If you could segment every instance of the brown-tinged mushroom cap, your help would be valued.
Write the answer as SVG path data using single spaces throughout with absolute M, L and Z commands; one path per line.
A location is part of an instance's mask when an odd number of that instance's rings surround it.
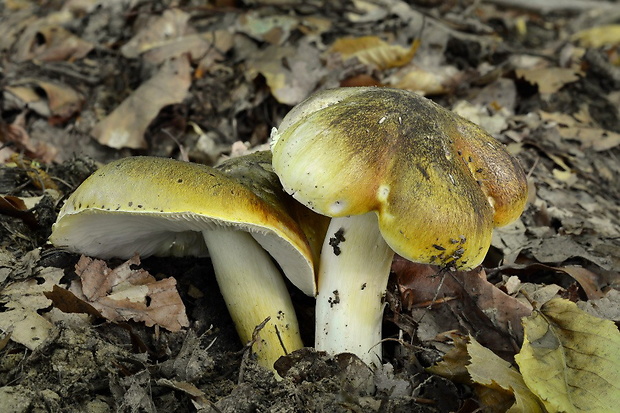
M 525 174 L 515 159 L 508 154 L 500 143 L 477 126 L 427 99 L 407 91 L 385 88 L 341 88 L 317 93 L 293 109 L 272 136 L 273 166 L 287 192 L 315 211 L 333 217 L 358 215 L 373 211 L 378 215 L 380 230 L 389 246 L 399 254 L 413 261 L 455 265 L 461 268 L 472 268 L 482 261 L 489 247 L 493 226 L 506 224 L 517 218 L 523 210 L 528 195 Z
M 332 217 L 321 251 L 316 308 L 315 347 L 329 353 L 352 352 L 371 365 L 381 359 L 381 331 L 385 292 L 394 251 L 413 261 L 465 268 L 471 268 L 481 263 L 490 245 L 493 227 L 514 220 L 524 208 L 527 192 L 525 176 L 518 164 L 497 141 L 473 124 L 421 96 L 401 90 L 382 88 L 340 88 L 317 93 L 292 109 L 272 135 L 273 167 L 287 192 L 314 211 Z
M 121 159 L 104 166 L 87 179 L 69 198 L 63 207 L 54 226 L 50 240 L 54 245 L 91 256 L 128 258 L 137 253 L 141 255 L 202 256 L 208 255 L 201 231 L 223 227 L 248 231 L 259 244 L 273 256 L 292 283 L 309 295 L 313 295 L 316 289 L 311 250 L 302 230 L 286 209 L 288 201 L 275 175 L 271 170 L 269 152 L 263 152 L 224 164 L 217 169 L 202 165 L 169 159 L 149 157 L 134 157 Z

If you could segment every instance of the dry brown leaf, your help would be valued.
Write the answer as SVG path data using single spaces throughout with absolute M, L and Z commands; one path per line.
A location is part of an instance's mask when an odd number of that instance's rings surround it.
M 148 326 L 158 325 L 170 331 L 177 331 L 189 325 L 184 306 L 176 288 L 176 280 L 170 277 L 158 281 L 146 271 L 141 269 L 132 269 L 131 266 L 140 264 L 139 258 L 136 256 L 114 269 L 109 269 L 103 260 L 95 260 L 82 256 L 76 266 L 76 273 L 81 279 L 72 283 L 70 291 L 99 311 L 104 318 L 114 322 L 131 320 L 144 323 Z
M 444 66 L 432 71 L 420 68 L 411 68 L 407 67 L 403 69 L 403 73 L 396 74 L 390 81 L 391 86 L 402 89 L 408 90 L 425 95 L 439 95 L 448 93 L 456 87 L 461 79 L 462 73 L 453 66 Z
M 488 281 L 484 270 L 480 269 L 464 272 L 440 272 L 437 267 L 413 263 L 397 256 L 392 265 L 392 271 L 396 276 L 402 298 L 402 307 L 411 309 L 411 314 L 418 322 L 416 333 L 421 340 L 433 340 L 435 336 L 446 331 L 455 330 L 468 334 L 475 334 L 479 341 L 490 348 L 496 353 L 509 356 L 514 353 L 514 343 L 522 340 L 521 317 L 531 314 L 531 306 L 507 295 Z M 432 312 L 426 309 L 432 305 Z M 407 331 L 411 329 L 402 328 Z
M 452 333 L 449 335 L 453 342 L 453 347 L 444 355 L 442 360 L 434 365 L 426 369 L 428 372 L 442 376 L 456 382 L 463 383 L 469 383 L 471 382 L 469 374 L 466 367 L 469 364 L 470 358 L 467 348 L 468 338 L 460 334 Z
M 237 31 L 245 34 L 257 40 L 267 42 L 274 45 L 281 45 L 289 38 L 291 31 L 295 29 L 300 23 L 298 18 L 286 14 L 276 15 L 263 15 L 258 11 L 251 11 L 241 15 L 237 22 Z
M 577 281 L 586 293 L 588 300 L 591 300 L 603 298 L 605 295 L 601 289 L 600 277 L 592 271 L 582 267 L 574 265 L 568 265 L 566 266 L 558 267 L 557 270 L 568 274 Z
M 604 151 L 620 145 L 620 134 L 609 130 L 602 129 L 588 122 L 588 117 L 578 113 L 579 117 L 587 122 L 582 122 L 573 116 L 561 113 L 551 113 L 539 111 L 542 120 L 555 124 L 556 127 L 561 137 L 568 140 L 573 140 L 581 142 L 583 148 L 591 148 L 597 151 Z
M 85 301 L 78 298 L 70 291 L 56 285 L 54 285 L 52 291 L 48 292 L 43 292 L 45 296 L 52 301 L 54 307 L 65 313 L 84 313 L 98 318 L 102 318 L 102 314 L 91 305 Z
M 32 140 L 26 130 L 25 125 L 25 120 L 27 112 L 22 112 L 17 116 L 12 124 L 4 125 L 0 124 L 0 142 L 7 143 L 13 143 L 15 151 L 4 155 L 5 159 L 0 160 L 4 162 L 8 159 L 12 159 L 15 155 L 20 156 L 25 155 L 29 158 L 33 159 L 37 159 L 45 163 L 50 163 L 55 159 L 58 152 L 57 148 L 45 142 Z
M 587 313 L 596 317 L 602 318 L 614 321 L 617 323 L 620 322 L 620 291 L 615 289 L 610 289 L 603 298 L 584 301 L 578 301 L 576 305 Z
M 158 64 L 172 57 L 179 56 L 186 53 L 191 58 L 192 62 L 200 61 L 200 66 L 203 71 L 207 69 L 216 62 L 222 60 L 224 56 L 233 46 L 233 36 L 228 30 L 217 30 L 217 31 L 184 36 L 159 45 L 158 47 L 150 49 L 143 54 L 145 60 L 154 63 Z
M 22 79 L 14 85 L 5 87 L 5 90 L 21 100 L 23 106 L 34 110 L 42 116 L 58 118 L 55 121 L 63 121 L 68 119 L 80 110 L 83 104 L 84 100 L 83 96 L 72 88 L 66 85 L 37 79 L 27 79 Z
M 329 53 L 339 53 L 344 61 L 355 57 L 361 62 L 368 65 L 373 65 L 382 70 L 390 68 L 403 66 L 411 61 L 415 54 L 419 46 L 419 41 L 415 40 L 409 48 L 398 45 L 391 45 L 376 36 L 365 36 L 361 37 L 346 37 L 336 40 L 329 49 Z
M 305 41 L 301 41 L 297 47 L 289 46 L 277 47 L 272 45 L 251 55 L 246 61 L 247 71 L 252 78 L 260 74 L 265 77 L 272 94 L 280 103 L 294 105 L 306 98 L 316 87 L 322 77 L 328 72 L 320 60 L 318 50 Z
M 126 147 L 136 149 L 145 149 L 147 145 L 144 135 L 149 125 L 163 107 L 182 102 L 186 95 L 191 82 L 189 58 L 183 56 L 169 61 L 161 68 L 157 74 L 145 82 L 126 99 L 109 115 L 95 126 L 90 134 L 100 143 L 115 148 Z
M 37 219 L 34 213 L 28 209 L 22 199 L 14 196 L 6 195 L 7 196 L 0 195 L 0 214 L 10 216 L 21 219 L 25 224 L 34 229 L 37 228 L 38 224 Z
M 72 60 L 82 59 L 94 48 L 93 44 L 80 38 L 69 31 L 60 26 L 53 25 L 51 26 L 41 26 L 38 30 L 26 32 L 31 37 L 26 43 L 22 43 L 24 47 L 18 55 L 18 59 L 22 61 L 35 59 L 41 61 L 47 62 Z
M 577 69 L 552 67 L 554 68 L 543 68 L 525 69 L 521 68 L 516 70 L 516 76 L 524 79 L 528 82 L 534 85 L 537 85 L 540 93 L 543 94 L 548 94 L 555 93 L 567 84 L 577 81 L 584 74 Z
M 43 190 L 52 189 L 56 191 L 60 191 L 56 183 L 50 175 L 44 170 L 44 166 L 37 160 L 28 158 L 19 154 L 14 154 L 9 158 L 10 160 L 7 166 L 20 168 L 26 171 L 27 176 L 29 177 L 33 185 L 38 188 Z M 29 206 L 31 209 L 33 206 Z
M 142 28 L 124 45 L 120 49 L 124 57 L 131 58 L 136 58 L 141 54 L 145 52 L 177 40 L 183 36 L 188 32 L 188 22 L 190 18 L 189 14 L 179 9 L 166 9 L 161 16 L 152 17 L 149 21 L 145 22 Z

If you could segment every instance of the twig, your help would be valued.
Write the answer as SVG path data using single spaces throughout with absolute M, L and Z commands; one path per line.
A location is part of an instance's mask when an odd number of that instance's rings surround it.
M 259 333 L 269 321 L 270 321 L 271 317 L 267 317 L 266 319 L 262 321 L 259 325 L 256 326 L 252 334 L 252 338 L 244 347 L 243 352 L 244 352 L 241 363 L 238 378 L 238 384 L 243 383 L 243 379 L 244 371 L 252 352 L 251 350 L 254 343 L 256 343 L 259 339 Z

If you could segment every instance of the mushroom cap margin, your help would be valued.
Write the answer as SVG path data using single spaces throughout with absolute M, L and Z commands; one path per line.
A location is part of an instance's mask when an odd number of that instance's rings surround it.
M 204 165 L 163 158 L 138 156 L 120 159 L 103 166 L 83 182 L 64 204 L 54 225 L 50 240 L 56 247 L 64 247 L 71 251 L 104 258 L 116 257 L 128 258 L 137 252 L 141 255 L 187 255 L 206 256 L 207 252 L 201 232 L 217 226 L 224 226 L 247 231 L 273 256 L 292 283 L 308 295 L 315 295 L 316 284 L 310 247 L 300 227 L 288 213 L 285 202 L 279 198 L 280 185 L 275 175 L 259 171 L 254 178 L 245 172 L 245 179 L 228 175 L 221 170 Z M 271 159 L 268 153 L 254 155 L 257 167 Z

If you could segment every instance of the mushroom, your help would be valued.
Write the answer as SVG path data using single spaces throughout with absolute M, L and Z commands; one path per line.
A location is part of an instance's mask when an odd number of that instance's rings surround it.
M 410 92 L 388 88 L 356 87 L 327 90 L 317 93 L 295 107 L 285 116 L 279 128 L 272 131 L 273 168 L 280 178 L 284 189 L 296 199 L 318 213 L 332 217 L 321 252 L 316 310 L 316 348 L 331 353 L 352 352 L 369 364 L 381 360 L 381 329 L 384 297 L 394 252 L 412 261 L 468 270 L 482 263 L 490 244 L 493 227 L 505 225 L 518 218 L 524 208 L 527 196 L 526 177 L 518 162 L 503 148 L 502 144 L 475 125 L 429 100 Z
M 128 258 L 137 253 L 141 256 L 210 256 L 218 284 L 242 342 L 252 341 L 254 329 L 269 317 L 271 318 L 259 332 L 260 339 L 254 345 L 259 363 L 273 369 L 273 363 L 282 355 L 302 347 L 296 316 L 284 280 L 271 258 L 272 256 L 292 283 L 307 295 L 315 295 L 316 287 L 311 245 L 293 216 L 298 214 L 295 201 L 282 191 L 277 177 L 271 169 L 269 150 L 232 159 L 216 168 L 198 164 L 153 157 L 131 157 L 118 160 L 104 166 L 84 181 L 65 203 L 54 225 L 50 240 L 54 245 L 74 252 L 102 258 Z M 305 213 L 303 219 L 311 221 L 318 215 Z

